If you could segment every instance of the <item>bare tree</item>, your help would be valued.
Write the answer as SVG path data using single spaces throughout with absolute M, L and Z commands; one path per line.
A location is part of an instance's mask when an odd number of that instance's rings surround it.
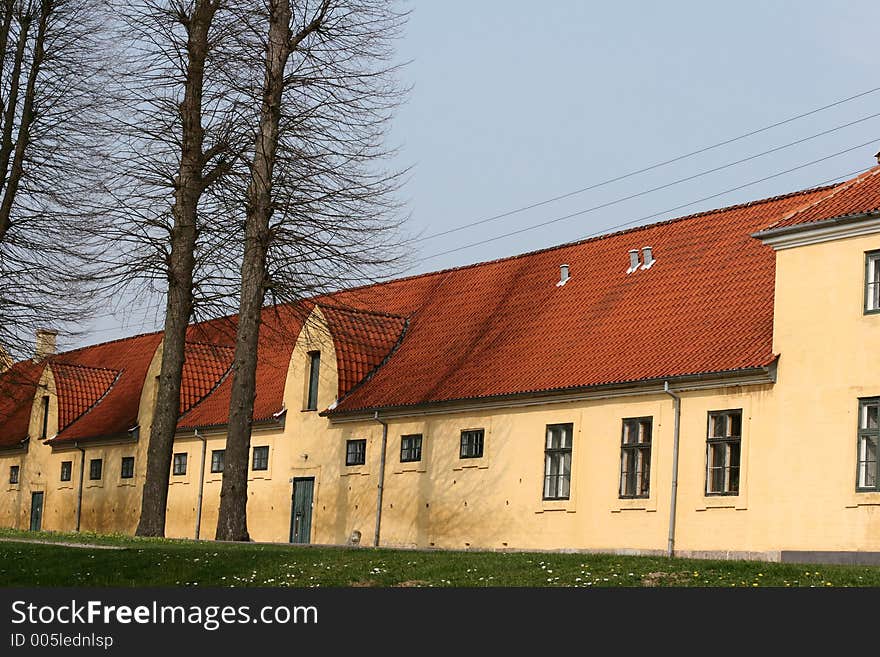
M 30 345 L 35 327 L 48 326 L 73 332 L 74 324 L 88 315 L 89 284 L 93 270 L 92 258 L 99 243 L 95 239 L 103 182 L 107 135 L 102 107 L 105 101 L 102 91 L 108 60 L 106 21 L 110 13 L 102 0 L 1 0 L 0 5 L 0 341 L 19 357 Z
M 133 7 L 123 3 L 118 10 L 123 19 L 122 34 L 127 40 L 128 60 L 115 91 L 120 105 L 116 117 L 121 137 L 115 161 L 113 188 L 117 202 L 112 232 L 119 247 L 105 263 L 111 291 L 136 289 L 165 295 L 164 339 L 158 392 L 150 435 L 138 535 L 163 536 L 173 441 L 179 414 L 179 402 L 187 328 L 194 315 L 195 300 L 200 299 L 199 289 L 210 284 L 203 265 L 211 262 L 210 247 L 199 238 L 212 206 L 211 191 L 230 169 L 229 146 L 234 123 L 225 89 L 220 83 L 226 63 L 222 50 L 225 27 L 218 18 L 225 0 L 151 0 Z
M 384 147 L 385 132 L 392 112 L 406 93 L 395 81 L 392 45 L 406 17 L 383 0 L 267 0 L 259 11 L 238 6 L 240 73 L 263 81 L 256 86 L 253 146 L 247 156 L 250 166 L 241 188 L 231 185 L 226 194 L 237 204 L 229 209 L 231 216 L 244 216 L 243 253 L 239 308 L 226 452 L 216 539 L 247 540 L 247 472 L 256 385 L 256 373 L 261 317 L 267 297 L 274 302 L 294 302 L 351 282 L 363 282 L 388 271 L 395 261 L 399 206 L 394 198 L 404 172 L 384 170 L 380 165 L 392 152 Z M 257 67 L 252 56 L 258 43 L 264 56 Z M 247 77 L 239 77 L 239 92 L 246 97 Z

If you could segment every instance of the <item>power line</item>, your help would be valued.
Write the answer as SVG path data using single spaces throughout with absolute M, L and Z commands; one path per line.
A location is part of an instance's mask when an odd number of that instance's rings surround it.
M 651 188 L 609 201 L 578 212 L 577 215 L 609 207 L 615 205 L 681 184 L 744 163 L 760 158 L 803 143 L 808 141 L 866 121 L 880 116 L 880 112 L 870 115 L 800 139 L 792 142 L 787 143 L 756 154 L 728 163 Z M 538 224 L 541 226 L 546 224 Z
M 837 152 L 832 154 L 780 172 L 750 182 L 679 206 L 611 227 L 601 232 L 605 232 L 635 223 L 708 200 L 802 169 L 864 147 L 879 140 L 875 138 L 869 141 Z M 435 258 L 493 242 L 509 237 L 531 231 L 575 217 L 580 216 L 614 203 L 610 203 L 592 207 L 500 235 L 429 255 L 423 258 L 419 264 Z
M 563 194 L 485 218 L 422 237 L 414 239 L 413 242 L 421 242 L 457 232 L 530 210 L 620 181 L 724 146 L 832 108 L 879 91 L 880 86 L 777 122 L 716 143 L 628 173 L 624 174 Z

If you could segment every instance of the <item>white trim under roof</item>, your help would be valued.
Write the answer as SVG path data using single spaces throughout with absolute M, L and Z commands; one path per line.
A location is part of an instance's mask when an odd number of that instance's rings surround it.
M 773 228 L 753 233 L 752 237 L 761 240 L 763 244 L 770 246 L 776 251 L 866 235 L 880 233 L 880 213 L 876 211 L 828 219 L 806 224 Z

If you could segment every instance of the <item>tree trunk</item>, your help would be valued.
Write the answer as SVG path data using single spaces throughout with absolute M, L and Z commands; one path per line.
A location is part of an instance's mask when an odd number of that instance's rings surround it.
M 157 397 L 148 447 L 146 476 L 143 491 L 140 521 L 136 533 L 141 536 L 164 536 L 167 499 L 174 437 L 179 414 L 180 389 L 185 353 L 186 330 L 192 314 L 194 255 L 197 232 L 197 216 L 199 199 L 204 190 L 203 169 L 203 153 L 202 100 L 205 66 L 208 50 L 208 34 L 219 1 L 198 1 L 188 22 L 187 71 L 183 102 L 179 105 L 182 124 L 181 159 L 175 186 L 175 199 L 172 211 L 174 223 L 171 236 L 171 249 L 168 261 L 168 287 L 162 360 Z
M 250 180 L 247 191 L 245 246 L 241 274 L 241 293 L 226 448 L 216 540 L 249 541 L 247 526 L 247 478 L 256 384 L 255 380 L 262 309 L 266 287 L 266 258 L 270 241 L 269 224 L 272 213 L 272 181 L 277 148 L 285 67 L 291 51 L 290 0 L 271 0 L 261 110 Z

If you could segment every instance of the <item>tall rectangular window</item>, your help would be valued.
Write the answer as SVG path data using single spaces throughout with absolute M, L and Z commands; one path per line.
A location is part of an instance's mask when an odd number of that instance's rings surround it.
M 485 439 L 484 429 L 472 429 L 461 431 L 460 454 L 460 459 L 477 458 L 482 458 L 484 453 L 484 437 Z
M 652 427 L 652 417 L 623 419 L 621 447 L 620 498 L 645 498 L 649 496 Z
M 65 482 L 71 481 L 72 471 L 72 461 L 62 461 L 61 464 L 60 481 Z
M 365 464 L 366 440 L 364 439 L 359 439 L 355 440 L 348 440 L 346 444 L 346 466 L 361 465 Z
M 320 352 L 317 351 L 308 353 L 309 361 L 309 373 L 307 399 L 305 410 L 317 410 L 320 364 Z
M 48 436 L 49 403 L 50 399 L 49 396 L 43 396 L 41 402 L 41 438 L 45 440 Z
M 186 475 L 188 455 L 187 453 L 177 453 L 173 455 L 173 475 Z
M 258 446 L 253 447 L 252 466 L 252 470 L 257 471 L 263 471 L 268 470 L 269 450 L 269 446 Z
M 211 457 L 211 473 L 222 473 L 224 469 L 225 454 L 225 450 L 213 450 Z
M 708 417 L 706 493 L 716 495 L 735 495 L 739 493 L 740 474 L 742 413 L 741 409 L 711 412 Z
M 572 453 L 573 424 L 556 424 L 547 426 L 545 444 L 545 462 L 543 496 L 546 500 L 563 499 L 569 499 L 570 493 Z
M 417 462 L 421 461 L 422 447 L 422 434 L 416 434 L 414 435 L 405 435 L 401 437 L 401 447 L 400 462 Z
M 875 491 L 880 490 L 880 479 L 878 479 L 878 442 L 880 442 L 880 398 L 860 400 L 859 407 L 858 452 L 858 464 L 857 487 L 858 491 Z
M 100 480 L 102 477 L 102 459 L 91 459 L 90 461 L 89 476 L 90 480 Z
M 121 463 L 121 479 L 129 479 L 134 477 L 134 460 L 135 460 L 133 456 L 129 456 L 127 457 L 123 457 Z
M 19 480 L 20 466 L 16 465 L 12 465 L 14 466 L 10 466 L 9 475 L 9 484 L 18 484 Z
M 880 251 L 874 251 L 866 254 L 866 274 L 865 297 L 865 311 L 871 313 L 876 312 L 880 312 Z

